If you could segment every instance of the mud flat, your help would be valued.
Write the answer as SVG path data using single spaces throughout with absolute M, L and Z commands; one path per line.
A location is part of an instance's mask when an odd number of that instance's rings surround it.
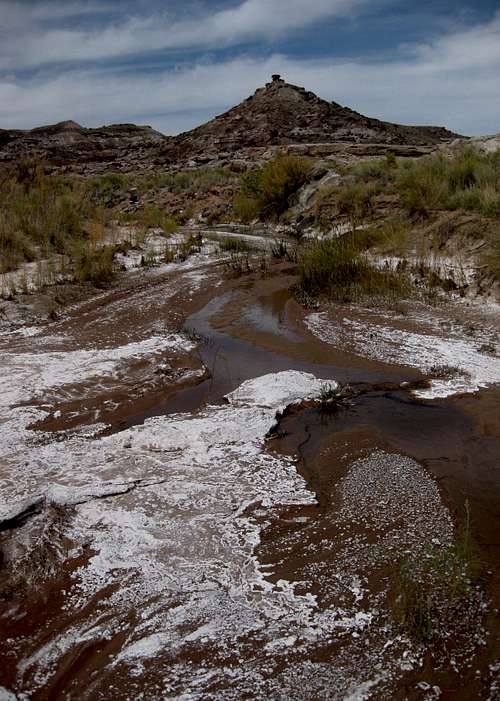
M 327 699 L 493 699 L 498 690 L 495 638 L 497 625 L 500 426 L 497 422 L 500 379 L 493 318 L 477 315 L 475 335 L 467 335 L 452 311 L 442 308 L 431 319 L 417 309 L 405 318 L 356 308 L 305 310 L 288 293 L 294 273 L 281 264 L 262 275 L 228 279 L 221 264 L 202 257 L 168 269 L 132 289 L 115 290 L 70 309 L 61 321 L 1 335 L 0 477 L 0 540 L 2 576 L 0 591 L 0 699 Z M 433 634 L 419 640 L 409 633 L 398 613 L 400 563 L 419 564 L 452 548 L 463 530 L 466 500 L 470 509 L 470 532 L 482 567 L 454 609 L 436 584 Z

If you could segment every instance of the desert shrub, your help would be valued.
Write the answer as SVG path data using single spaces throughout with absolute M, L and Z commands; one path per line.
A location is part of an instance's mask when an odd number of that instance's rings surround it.
M 316 198 L 314 215 L 316 223 L 322 231 L 328 231 L 334 222 L 339 218 L 348 220 L 352 229 L 356 228 L 374 213 L 374 198 L 380 192 L 381 184 L 376 180 L 364 176 L 352 174 L 333 185 L 326 186 L 318 191 Z
M 403 207 L 413 216 L 428 217 L 432 211 L 439 208 L 445 200 L 448 191 L 444 177 L 444 159 L 440 156 L 427 160 L 423 159 L 405 167 L 399 177 L 398 183 Z
M 390 181 L 395 179 L 395 172 L 398 167 L 398 162 L 393 151 L 388 151 L 384 159 L 379 158 L 360 162 L 351 167 L 348 172 L 356 178 L 370 179 L 374 179 L 386 181 Z
M 145 193 L 153 191 L 159 191 L 163 189 L 179 194 L 193 192 L 204 193 L 208 192 L 211 188 L 224 186 L 236 181 L 236 176 L 233 172 L 226 168 L 220 167 L 204 167 L 180 172 L 173 174 L 158 174 L 152 175 L 142 178 L 136 180 L 136 184 L 140 192 Z
M 390 252 L 403 253 L 407 251 L 411 224 L 407 219 L 400 217 L 391 217 L 382 222 L 358 231 L 357 234 L 358 241 L 362 242 L 363 246 L 368 249 L 373 247 L 386 252 Z
M 398 183 L 402 204 L 411 215 L 427 217 L 436 209 L 461 209 L 478 212 L 487 216 L 495 216 L 500 214 L 500 151 L 493 153 L 485 153 L 466 146 L 448 158 L 441 154 L 434 155 L 406 164 L 399 174 Z
M 367 297 L 393 297 L 405 295 L 408 290 L 407 282 L 404 277 L 391 271 L 382 271 L 373 266 L 362 253 L 361 246 L 354 236 L 344 236 L 336 238 L 316 241 L 303 248 L 299 260 L 299 288 L 308 297 L 324 295 L 332 299 L 343 301 L 357 300 Z
M 122 174 L 116 173 L 111 173 L 104 175 L 95 177 L 89 180 L 86 186 L 87 193 L 91 200 L 97 203 L 107 206 L 113 206 L 126 197 L 127 191 L 131 183 L 130 178 Z
M 17 230 L 15 225 L 8 213 L 0 212 L 0 274 L 16 268 L 24 261 L 31 261 L 35 260 L 35 254 L 32 243 L 24 233 Z
M 17 267 L 20 263 L 56 253 L 66 253 L 74 241 L 86 237 L 85 223 L 91 211 L 80 184 L 66 178 L 46 177 L 42 169 L 27 166 L 22 167 L 9 178 L 2 181 L 0 196 L 0 265 L 4 271 Z
M 450 196 L 448 204 L 450 209 L 463 209 L 469 211 L 475 211 L 487 216 L 495 217 L 500 213 L 500 189 L 489 184 L 483 185 L 474 185 L 466 189 L 457 191 Z
M 362 182 L 348 182 L 338 187 L 335 191 L 335 201 L 337 213 L 342 216 L 346 216 L 354 226 L 364 220 L 372 211 L 373 199 L 377 191 L 376 186 Z
M 261 217 L 261 205 L 256 195 L 254 196 L 249 193 L 248 178 L 243 191 L 236 196 L 234 203 L 234 210 L 238 219 L 245 223 L 249 223 Z
M 184 261 L 190 256 L 201 251 L 202 240 L 201 236 L 198 236 L 194 234 L 190 234 L 189 236 L 182 241 L 178 248 L 178 257 L 180 261 Z
M 276 220 L 292 205 L 294 197 L 300 188 L 310 180 L 312 173 L 312 163 L 307 159 L 293 155 L 288 155 L 280 153 L 261 167 L 244 175 L 241 192 L 237 195 L 234 205 L 237 216 L 243 221 L 249 221 L 253 218 L 259 218 L 263 220 Z
M 139 226 L 146 229 L 153 228 L 161 229 L 166 235 L 174 234 L 178 227 L 178 225 L 174 218 L 169 215 L 164 209 L 153 205 L 148 205 L 137 212 L 137 219 Z
M 87 244 L 75 246 L 74 257 L 74 278 L 75 282 L 82 283 L 89 282 L 99 287 L 111 282 L 114 276 L 114 258 L 116 250 L 114 246 L 106 246 L 95 249 Z

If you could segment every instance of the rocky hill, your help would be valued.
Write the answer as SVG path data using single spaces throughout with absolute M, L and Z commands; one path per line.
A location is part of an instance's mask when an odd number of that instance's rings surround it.
M 73 121 L 65 121 L 57 124 L 40 127 L 30 130 L 0 130 L 0 162 L 8 162 L 22 158 L 39 158 L 54 166 L 68 166 L 75 165 L 80 167 L 102 165 L 109 169 L 115 168 L 119 170 L 128 169 L 141 162 L 152 163 L 159 144 L 166 141 L 167 137 L 147 126 L 138 126 L 131 124 L 119 124 L 92 129 L 83 127 Z
M 403 126 L 364 116 L 337 103 L 325 101 L 306 89 L 287 83 L 275 74 L 273 80 L 239 105 L 198 128 L 170 139 L 162 150 L 163 158 L 175 162 L 189 157 L 199 161 L 207 161 L 227 154 L 244 153 L 247 149 L 302 144 L 378 144 L 411 147 L 433 147 L 460 137 L 443 127 L 423 126 Z
M 225 163 L 239 159 L 248 160 L 259 159 L 269 148 L 286 147 L 333 153 L 340 150 L 360 157 L 385 153 L 388 146 L 404 155 L 417 155 L 461 137 L 442 127 L 422 126 L 403 126 L 364 116 L 337 103 L 325 101 L 306 89 L 287 83 L 275 74 L 272 81 L 240 104 L 205 124 L 175 137 L 167 137 L 149 127 L 122 124 L 94 129 L 85 128 L 72 121 L 25 131 L 17 130 L 0 130 L 0 164 L 24 157 L 37 157 L 54 166 L 69 166 L 85 173 L 107 170 L 128 171 L 158 168 L 169 169 L 212 163 Z

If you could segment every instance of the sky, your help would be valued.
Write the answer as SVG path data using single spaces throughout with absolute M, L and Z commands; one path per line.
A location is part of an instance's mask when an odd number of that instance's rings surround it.
M 150 125 L 168 135 L 193 128 L 243 100 L 278 72 L 287 80 L 372 117 L 408 124 L 435 124 L 468 135 L 500 132 L 500 0 L 0 0 L 0 128 L 30 128 L 71 118 L 88 127 L 127 122 Z

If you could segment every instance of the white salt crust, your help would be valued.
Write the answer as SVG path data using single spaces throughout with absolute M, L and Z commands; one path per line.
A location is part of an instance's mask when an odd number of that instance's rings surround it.
M 477 341 L 453 337 L 445 337 L 431 333 L 416 333 L 389 326 L 383 323 L 361 322 L 345 318 L 340 320 L 332 319 L 325 313 L 314 313 L 307 316 L 306 323 L 311 332 L 321 340 L 339 348 L 348 348 L 362 356 L 393 364 L 406 365 L 430 373 L 435 366 L 448 366 L 460 371 L 449 377 L 433 379 L 430 388 L 416 391 L 416 395 L 426 399 L 442 398 L 459 393 L 474 392 L 500 382 L 500 358 L 481 350 Z

